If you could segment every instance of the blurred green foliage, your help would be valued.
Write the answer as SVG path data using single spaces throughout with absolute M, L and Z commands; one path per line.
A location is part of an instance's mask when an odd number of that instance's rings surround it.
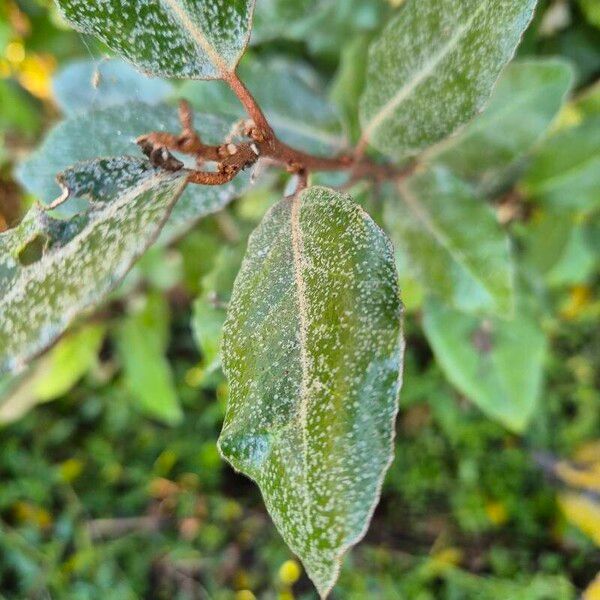
M 217 352 L 227 301 L 250 233 L 286 184 L 278 179 L 272 187 L 255 189 L 225 211 L 203 221 L 177 243 L 152 249 L 94 318 L 79 324 L 20 378 L 0 380 L 0 596 L 4 598 L 114 599 L 159 598 L 232 600 L 314 598 L 314 592 L 269 521 L 257 489 L 222 463 L 215 446 L 228 395 Z M 560 56 L 569 61 L 577 77 L 575 99 L 563 109 L 550 140 L 541 147 L 516 190 L 501 190 L 501 205 L 522 263 L 519 279 L 540 305 L 535 317 L 550 347 L 543 369 L 546 381 L 529 425 L 519 437 L 488 418 L 446 380 L 420 327 L 423 291 L 414 279 L 403 280 L 408 319 L 407 363 L 394 462 L 366 541 L 353 553 L 333 596 L 340 599 L 576 599 L 600 571 L 600 550 L 590 531 L 600 531 L 600 491 L 594 471 L 585 485 L 562 475 L 557 465 L 600 436 L 600 268 L 599 219 L 600 17 L 595 0 L 543 2 L 519 52 L 520 57 Z M 61 102 L 52 92 L 52 74 L 72 59 L 92 58 L 101 63 L 104 50 L 62 24 L 51 1 L 9 0 L 0 6 L 0 230 L 15 223 L 32 200 L 13 180 L 13 167 L 59 118 Z M 265 9 L 257 23 L 253 53 L 264 60 L 276 57 L 310 62 L 331 90 L 353 138 L 357 137 L 356 106 L 364 81 L 360 67 L 370 35 L 380 28 L 396 3 L 376 0 L 313 4 L 299 15 L 284 0 L 270 2 L 273 14 L 297 21 L 288 30 Z M 575 521 L 557 500 L 565 488 L 576 489 L 591 506 L 585 523 Z M 575 179 L 548 184 L 551 173 L 571 160 Z M 370 210 L 376 219 L 381 208 L 365 193 Z

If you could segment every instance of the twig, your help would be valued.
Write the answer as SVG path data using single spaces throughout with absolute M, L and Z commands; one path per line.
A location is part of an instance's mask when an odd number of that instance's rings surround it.
M 298 174 L 300 190 L 307 185 L 308 173 L 312 171 L 333 171 L 344 170 L 350 172 L 352 182 L 364 178 L 370 178 L 378 182 L 404 179 L 412 173 L 413 166 L 399 170 L 390 165 L 379 164 L 362 155 L 359 148 L 353 155 L 347 154 L 336 157 L 320 157 L 295 149 L 278 139 L 261 108 L 235 72 L 226 75 L 225 80 L 243 105 L 250 119 L 243 124 L 242 133 L 249 141 L 238 144 L 227 142 L 217 146 L 204 144 L 194 128 L 192 110 L 187 102 L 181 101 L 179 111 L 182 129 L 179 135 L 162 132 L 153 132 L 138 138 L 137 143 L 155 166 L 171 171 L 184 170 L 184 165 L 172 155 L 171 150 L 195 157 L 198 167 L 208 162 L 216 163 L 216 170 L 186 169 L 189 183 L 204 185 L 221 185 L 230 181 L 241 171 L 253 165 L 260 159 L 265 159 L 282 166 L 291 173 Z

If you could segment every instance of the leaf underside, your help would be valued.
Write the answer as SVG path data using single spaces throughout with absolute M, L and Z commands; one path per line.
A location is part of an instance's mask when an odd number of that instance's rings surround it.
M 564 104 L 565 98 L 573 83 L 573 69 L 567 61 L 552 58 L 520 60 L 510 64 L 500 78 L 485 112 L 466 126 L 457 136 L 447 138 L 427 154 L 434 154 L 435 160 L 449 167 L 455 173 L 471 180 L 493 182 L 493 178 L 535 145 L 548 129 Z
M 140 135 L 154 130 L 178 133 L 180 126 L 176 108 L 163 104 L 152 106 L 139 102 L 132 102 L 71 117 L 60 123 L 50 131 L 41 147 L 19 166 L 16 176 L 26 189 L 47 205 L 59 195 L 60 189 L 55 180 L 56 174 L 81 161 L 92 160 L 99 156 L 116 157 L 139 152 L 134 140 Z M 188 186 L 173 210 L 162 236 L 167 241 L 181 235 L 201 217 L 221 209 L 246 189 L 249 183 L 249 175 L 244 173 L 235 178 L 232 182 L 221 186 Z M 197 128 L 205 143 L 221 143 L 231 128 L 230 123 L 220 117 L 208 114 L 196 114 Z M 77 202 L 71 201 L 56 209 L 61 216 L 68 216 L 78 209 Z
M 146 161 L 126 157 L 114 159 L 101 159 L 76 166 L 61 175 L 62 183 L 71 195 L 87 199 L 90 209 L 68 221 L 54 219 L 35 205 L 17 227 L 0 235 L 0 373 L 19 370 L 24 364 L 55 341 L 79 313 L 102 300 L 123 278 L 133 263 L 155 239 L 186 184 L 185 175 L 155 171 Z M 38 244 L 38 253 L 23 264 L 26 250 Z
M 81 59 L 68 64 L 53 77 L 53 98 L 63 114 L 71 116 L 92 110 L 96 110 L 141 99 L 146 103 L 151 105 L 166 101 L 173 93 L 173 86 L 164 80 L 145 76 L 128 63 L 117 59 L 99 61 L 92 59 Z
M 452 383 L 490 417 L 497 420 L 513 431 L 522 434 L 533 415 L 541 390 L 543 375 L 543 366 L 547 345 L 544 334 L 533 316 L 520 309 L 514 319 L 508 321 L 495 319 L 478 319 L 451 309 L 436 301 L 430 301 L 425 308 L 423 323 L 425 332 L 438 362 Z
M 520 186 L 525 195 L 541 200 L 549 206 L 560 209 L 597 210 L 600 204 L 600 115 L 585 120 L 581 125 L 563 131 L 549 139 L 534 156 L 531 165 Z
M 531 20 L 536 0 L 407 0 L 370 49 L 367 83 L 360 107 L 363 138 L 381 151 L 398 156 L 415 153 L 444 138 L 478 113 L 487 101 L 501 70 L 512 57 L 523 32 Z
M 449 303 L 467 311 L 495 313 L 505 317 L 512 315 L 514 300 L 513 266 L 508 236 L 502 230 L 492 210 L 482 199 L 475 196 L 469 186 L 444 169 L 437 167 L 413 177 L 389 195 L 384 216 L 387 228 L 399 252 L 404 254 L 415 275 L 426 288 Z
M 66 19 L 82 32 L 96 35 L 113 50 L 129 60 L 145 72 L 152 75 L 193 79 L 217 79 L 234 70 L 248 42 L 255 0 L 56 0 Z
M 223 360 L 231 391 L 225 423 L 218 445 L 227 461 L 258 483 L 271 516 L 288 545 L 300 557 L 322 596 L 326 596 L 337 579 L 342 555 L 364 535 L 380 493 L 381 482 L 393 456 L 393 438 L 403 347 L 401 340 L 401 312 L 393 254 L 387 238 L 362 209 L 349 198 L 326 188 L 314 187 L 296 197 L 284 199 L 270 211 L 251 238 L 244 263 L 236 282 L 224 331 Z

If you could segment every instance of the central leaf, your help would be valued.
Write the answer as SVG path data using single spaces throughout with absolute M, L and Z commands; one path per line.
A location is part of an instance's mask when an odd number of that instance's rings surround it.
M 224 333 L 223 359 L 230 386 L 230 400 L 219 447 L 226 459 L 259 484 L 269 512 L 288 545 L 302 559 L 308 574 L 325 597 L 337 579 L 343 553 L 363 536 L 379 496 L 382 481 L 393 455 L 393 436 L 402 361 L 401 309 L 392 247 L 383 233 L 365 212 L 349 198 L 326 188 L 314 187 L 275 206 L 251 238 L 247 254 L 234 289 Z
M 255 0 L 56 0 L 66 18 L 81 31 L 96 35 L 112 49 L 131 61 L 144 71 L 159 76 L 205 79 L 218 79 L 233 71 L 240 59 L 248 42 Z

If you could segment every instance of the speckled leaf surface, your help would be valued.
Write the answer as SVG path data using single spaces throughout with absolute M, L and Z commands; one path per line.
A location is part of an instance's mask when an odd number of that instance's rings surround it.
M 221 78 L 234 69 L 242 55 L 249 39 L 254 4 L 254 0 L 56 0 L 64 16 L 80 31 L 96 35 L 113 50 L 132 62 L 141 70 L 153 75 L 184 78 L 215 79 Z
M 17 168 L 16 176 L 27 190 L 43 203 L 48 204 L 59 195 L 60 189 L 55 180 L 56 174 L 76 163 L 98 157 L 114 157 L 140 153 L 134 141 L 140 135 L 154 130 L 178 133 L 181 127 L 174 107 L 163 105 L 152 106 L 136 102 L 79 115 L 66 119 L 52 129 L 39 149 Z M 190 227 L 200 218 L 222 208 L 247 188 L 249 179 L 247 174 L 241 174 L 230 183 L 222 186 L 188 186 L 172 213 L 163 233 L 163 239 L 170 239 L 179 235 Z M 198 114 L 196 118 L 198 130 L 207 143 L 221 143 L 231 127 L 224 119 L 212 115 Z M 58 209 L 61 215 L 68 216 L 78 206 L 73 202 L 69 202 Z
M 403 253 L 417 279 L 430 291 L 463 310 L 498 313 L 505 316 L 511 313 L 513 305 L 513 269 L 508 238 L 499 225 L 491 208 L 480 198 L 476 197 L 470 187 L 443 168 L 436 168 L 411 178 L 398 188 L 390 188 L 384 212 L 386 227 L 398 251 Z
M 231 390 L 225 422 L 219 443 L 222 454 L 236 468 L 258 482 L 270 514 L 287 544 L 299 557 L 322 596 L 326 596 L 336 581 L 344 553 L 364 535 L 379 496 L 382 480 L 393 456 L 393 436 L 402 361 L 401 312 L 393 254 L 388 240 L 366 213 L 349 198 L 324 187 L 311 188 L 274 206 L 251 237 L 247 254 L 235 284 L 224 332 L 223 361 Z
M 91 110 L 98 110 L 111 106 L 141 100 L 147 104 L 156 104 L 165 100 L 173 93 L 173 86 L 164 80 L 146 76 L 127 63 L 117 59 L 100 61 L 89 59 L 83 59 L 72 62 L 61 69 L 53 78 L 53 91 L 54 99 L 64 115 L 71 115 Z
M 87 199 L 90 209 L 68 221 L 54 219 L 37 206 L 33 207 L 18 226 L 0 235 L 0 372 L 19 370 L 24 364 L 55 341 L 82 311 L 100 302 L 123 278 L 133 263 L 156 237 L 185 185 L 185 175 L 160 172 L 150 167 L 146 161 L 126 158 L 101 160 L 81 164 L 63 173 L 61 178 L 66 190 L 73 196 Z M 34 240 L 38 243 L 38 255 L 30 256 L 26 251 Z
M 475 181 L 491 182 L 498 173 L 534 147 L 548 129 L 562 107 L 573 82 L 573 70 L 568 62 L 558 59 L 531 59 L 512 63 L 507 68 L 500 79 L 490 101 L 483 114 L 475 119 L 457 136 L 448 138 L 431 149 L 430 158 L 449 167 L 457 174 Z
M 578 126 L 561 132 L 546 142 L 535 155 L 520 187 L 522 192 L 528 197 L 543 201 L 555 208 L 569 209 L 573 208 L 590 211 L 597 209 L 600 205 L 600 115 L 585 120 Z
M 361 119 L 364 138 L 379 150 L 396 156 L 415 153 L 444 138 L 478 113 L 484 106 L 503 67 L 511 59 L 523 32 L 531 20 L 536 0 L 407 0 L 370 49 L 367 83 L 361 102 Z
M 547 348 L 546 339 L 535 317 L 525 310 L 519 310 L 513 319 L 478 319 L 451 309 L 431 300 L 426 306 L 423 321 L 424 329 L 438 362 L 451 382 L 489 416 L 497 420 L 515 432 L 523 432 L 533 415 L 541 390 L 543 379 L 543 366 Z
M 301 63 L 283 60 L 251 61 L 245 60 L 240 66 L 239 75 L 253 94 L 279 137 L 287 143 L 309 152 L 328 155 L 341 152 L 347 143 L 340 122 L 340 116 L 334 105 L 327 100 L 323 84 L 312 69 Z M 198 110 L 216 114 L 221 114 L 236 120 L 244 117 L 244 110 L 233 93 L 225 83 L 192 81 L 184 83 L 180 92 L 181 96 L 189 100 Z

